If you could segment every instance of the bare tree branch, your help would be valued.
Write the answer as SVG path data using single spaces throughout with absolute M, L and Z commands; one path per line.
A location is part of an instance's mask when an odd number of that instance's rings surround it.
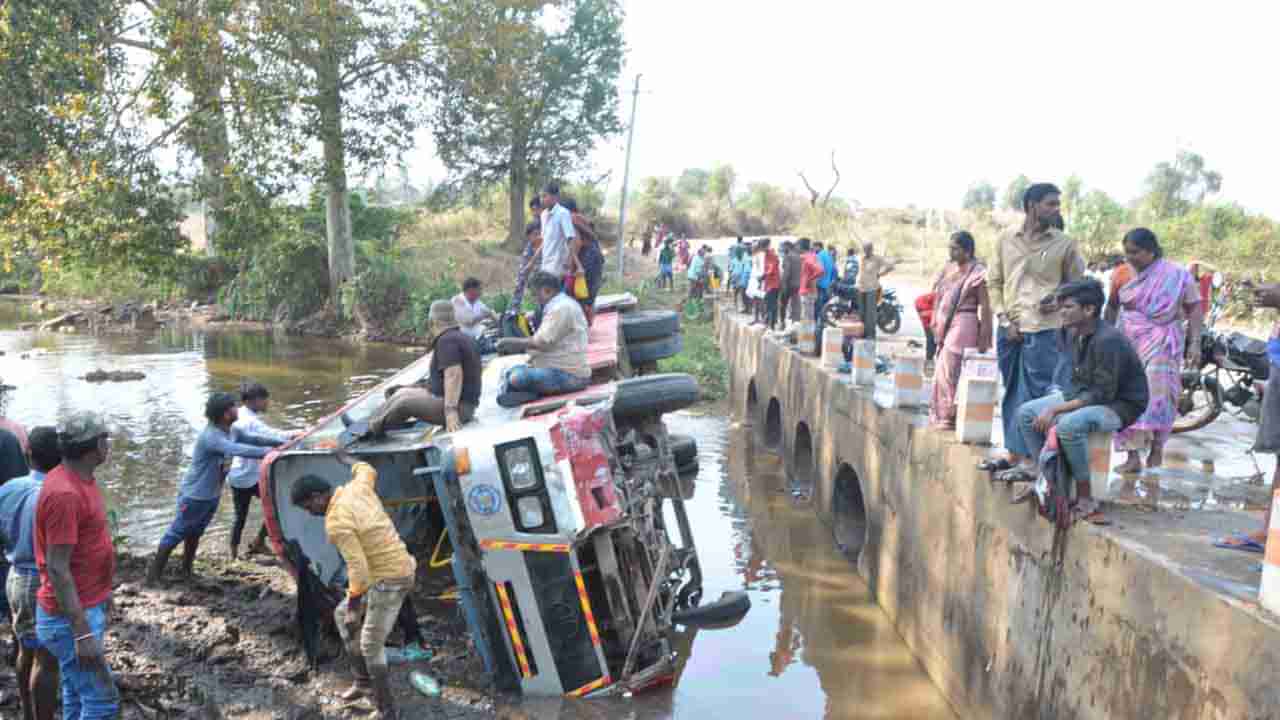
M 797 171 L 798 176 L 800 177 L 810 195 L 810 201 L 811 207 L 817 207 L 817 201 L 819 197 L 819 193 L 811 185 L 802 171 Z
M 161 54 L 163 49 L 146 41 L 122 36 L 117 36 L 111 39 L 115 43 L 134 48 L 150 52 L 156 54 Z
M 833 148 L 831 155 L 831 165 L 834 175 L 833 183 L 824 196 L 823 203 L 824 206 L 828 205 L 832 194 L 838 185 L 841 179 L 840 173 L 836 165 L 835 158 L 835 151 Z

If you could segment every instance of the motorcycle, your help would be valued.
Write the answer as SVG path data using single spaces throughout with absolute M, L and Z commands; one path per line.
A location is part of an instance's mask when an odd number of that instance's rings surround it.
M 1199 367 L 1184 372 L 1182 376 L 1182 390 L 1177 403 L 1178 414 L 1171 432 L 1177 434 L 1201 429 L 1216 420 L 1224 409 L 1252 422 L 1258 422 L 1261 416 L 1262 386 L 1269 377 L 1270 363 L 1265 342 L 1236 332 L 1228 334 L 1214 332 L 1213 325 L 1221 311 L 1221 303 L 1216 301 L 1200 339 L 1201 350 Z
M 849 316 L 856 317 L 860 315 L 859 301 L 860 294 L 851 283 L 837 283 L 833 288 L 833 296 L 823 308 L 822 319 L 825 326 L 836 327 L 841 320 Z M 896 334 L 901 328 L 903 307 L 897 298 L 896 291 L 892 289 L 882 289 L 876 309 L 876 324 L 880 331 L 887 334 Z

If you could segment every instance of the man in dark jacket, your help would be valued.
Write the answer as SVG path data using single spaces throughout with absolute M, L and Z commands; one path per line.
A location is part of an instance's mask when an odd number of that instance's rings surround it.
M 781 244 L 781 268 L 780 327 L 785 329 L 789 312 L 792 322 L 799 321 L 799 307 L 797 294 L 799 289 L 803 257 L 796 249 L 794 243 L 787 241 Z
M 1051 428 L 1056 427 L 1059 446 L 1074 480 L 1087 483 L 1089 478 L 1088 435 L 1095 432 L 1115 432 L 1131 425 L 1145 412 L 1149 398 L 1146 374 L 1141 360 L 1124 335 L 1101 319 L 1105 298 L 1101 283 L 1090 278 L 1063 285 L 1058 292 L 1058 307 L 1069 340 L 1073 363 L 1070 381 L 1065 389 L 1022 404 L 1017 412 L 1017 424 L 1030 452 L 1030 462 L 1036 463 Z M 1019 475 L 1006 480 L 1034 479 L 1033 465 L 1022 465 L 1008 472 Z

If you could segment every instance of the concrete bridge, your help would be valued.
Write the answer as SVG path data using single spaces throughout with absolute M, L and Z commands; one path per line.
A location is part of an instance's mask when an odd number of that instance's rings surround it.
M 1207 548 L 1201 537 L 1175 537 L 1190 530 L 1157 527 L 1146 512 L 1114 510 L 1115 526 L 1078 525 L 1058 532 L 1028 505 L 1010 505 L 1010 490 L 974 468 L 986 449 L 957 443 L 950 435 L 928 429 L 923 412 L 880 407 L 867 390 L 851 387 L 848 378 L 822 369 L 816 358 L 804 357 L 728 312 L 717 316 L 720 346 L 732 368 L 730 390 L 735 414 L 753 425 L 759 442 L 782 455 L 799 496 L 809 496 L 818 522 L 829 523 L 907 644 L 962 718 L 1076 719 L 1165 718 L 1207 720 L 1280 718 L 1280 622 L 1249 601 L 1249 588 L 1182 563 L 1176 548 Z M 1256 562 L 1257 556 L 1227 562 Z

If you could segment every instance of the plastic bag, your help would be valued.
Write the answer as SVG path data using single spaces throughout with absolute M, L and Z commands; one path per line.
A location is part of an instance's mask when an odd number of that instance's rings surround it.
M 589 290 L 585 275 L 580 273 L 574 276 L 573 289 L 573 294 L 576 300 L 585 300 L 589 298 Z

